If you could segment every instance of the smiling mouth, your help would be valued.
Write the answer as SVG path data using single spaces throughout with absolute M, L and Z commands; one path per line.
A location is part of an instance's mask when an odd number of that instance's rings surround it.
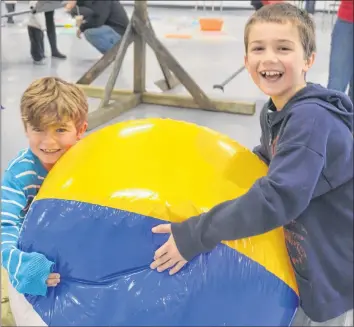
M 54 154 L 62 150 L 58 149 L 41 149 L 42 152 L 46 154 Z
M 279 79 L 283 76 L 284 73 L 279 71 L 262 71 L 261 70 L 260 75 L 267 80 L 274 81 L 275 81 Z

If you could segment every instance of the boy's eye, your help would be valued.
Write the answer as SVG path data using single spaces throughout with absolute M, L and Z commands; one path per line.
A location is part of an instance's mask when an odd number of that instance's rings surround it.
M 61 133 L 66 132 L 66 129 L 62 128 L 58 128 L 60 129 L 57 129 L 57 132 Z
M 33 128 L 32 130 L 35 132 L 40 132 L 42 131 L 38 128 Z
M 251 49 L 253 50 L 251 51 L 260 51 L 264 49 L 263 47 L 256 47 Z
M 279 49 L 282 51 L 288 51 L 291 50 L 287 47 L 280 47 Z

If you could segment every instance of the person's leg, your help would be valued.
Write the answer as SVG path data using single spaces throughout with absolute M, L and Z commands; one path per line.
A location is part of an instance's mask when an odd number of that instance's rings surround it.
M 331 42 L 330 57 L 328 88 L 331 89 L 343 92 L 345 92 L 352 78 L 353 74 L 353 23 L 346 22 L 338 18 L 337 19 L 332 34 Z
M 114 45 L 120 41 L 121 37 L 115 30 L 110 27 L 106 25 L 97 28 L 93 28 L 85 30 L 84 33 L 86 40 L 93 46 L 101 53 L 103 54 L 110 50 Z
M 16 12 L 15 11 L 16 5 L 13 3 L 5 3 L 6 8 L 8 13 Z M 11 17 L 8 17 L 7 22 L 8 23 L 10 24 L 14 24 L 14 20 L 12 15 Z
M 251 4 L 254 8 L 256 11 L 263 7 L 263 5 L 261 1 L 262 0 L 251 0 Z
M 43 50 L 42 46 L 43 42 L 43 31 L 34 27 L 30 26 L 28 26 L 28 33 L 30 41 L 30 49 L 31 55 L 35 63 L 39 63 L 43 61 L 44 58 L 43 54 Z
M 308 13 L 313 15 L 315 12 L 315 1 L 317 0 L 305 0 L 305 9 Z
M 324 322 L 316 322 L 311 320 L 304 312 L 301 308 L 298 308 L 298 309 L 292 322 L 291 326 L 294 327 L 322 327 L 337 326 L 341 326 L 346 327 L 353 326 L 353 310 L 350 310 L 341 315 L 337 317 Z
M 43 59 L 45 58 L 45 54 L 44 37 L 44 33 L 41 29 L 38 33 L 38 41 L 40 54 Z
M 45 12 L 45 16 L 47 35 L 51 49 L 52 57 L 63 59 L 66 59 L 66 56 L 59 51 L 57 47 L 57 40 L 55 23 L 54 18 L 54 11 L 47 11 L 49 12 Z

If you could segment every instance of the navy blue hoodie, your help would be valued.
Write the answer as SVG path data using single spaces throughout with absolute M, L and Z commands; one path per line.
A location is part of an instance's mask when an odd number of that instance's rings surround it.
M 322 322 L 336 317 L 353 308 L 353 104 L 345 94 L 330 90 L 314 84 L 309 84 L 301 90 L 278 113 L 271 100 L 261 113 L 261 126 L 262 130 L 261 145 L 254 150 L 269 166 L 268 175 L 256 181 L 246 194 L 236 199 L 220 204 L 201 216 L 191 218 L 181 224 L 172 224 L 172 232 L 181 255 L 188 260 L 201 253 L 211 251 L 221 240 L 234 240 L 265 233 L 280 226 L 284 226 L 287 249 L 294 269 L 299 289 L 301 306 L 311 320 Z

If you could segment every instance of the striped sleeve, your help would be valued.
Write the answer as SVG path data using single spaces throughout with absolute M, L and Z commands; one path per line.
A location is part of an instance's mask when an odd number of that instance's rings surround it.
M 1 245 L 2 263 L 5 269 L 9 271 L 11 270 L 11 258 L 13 255 L 16 248 L 20 230 L 22 226 L 23 219 L 20 218 L 22 210 L 26 207 L 27 201 L 26 196 L 23 189 L 11 172 L 6 171 L 2 182 L 1 191 Z
M 39 185 L 28 183 L 24 186 L 19 182 L 19 178 L 30 175 L 31 171 L 27 171 L 14 175 L 10 171 L 6 171 L 2 183 L 2 190 L 1 235 L 2 235 L 1 244 L 2 265 L 7 270 L 10 281 L 13 286 L 19 293 L 23 294 L 40 295 L 44 296 L 47 291 L 46 281 L 54 263 L 50 261 L 42 254 L 34 252 L 28 253 L 19 250 L 17 246 L 19 235 L 23 222 L 24 215 L 22 215 L 27 204 L 27 198 L 35 195 Z

